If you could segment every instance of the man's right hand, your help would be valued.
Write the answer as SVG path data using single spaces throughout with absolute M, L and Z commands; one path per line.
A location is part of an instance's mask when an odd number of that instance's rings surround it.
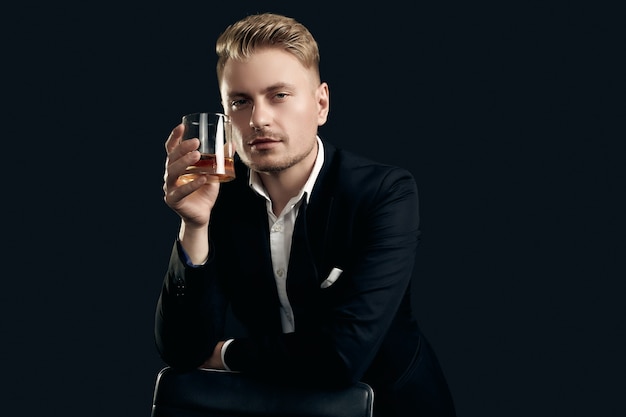
M 186 167 L 195 163 L 200 159 L 200 154 L 197 150 L 200 142 L 196 139 L 181 141 L 184 125 L 180 124 L 172 131 L 165 144 L 167 155 L 165 167 L 163 191 L 165 203 L 181 217 L 181 228 L 179 237 L 186 252 L 194 263 L 201 263 L 208 255 L 208 226 L 211 212 L 219 192 L 219 182 L 207 181 L 206 176 L 201 176 L 194 180 L 186 183 L 180 182 L 179 178 L 185 171 Z

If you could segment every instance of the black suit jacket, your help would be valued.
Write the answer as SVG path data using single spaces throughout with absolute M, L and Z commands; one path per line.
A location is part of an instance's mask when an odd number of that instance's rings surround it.
M 236 180 L 222 186 L 211 217 L 210 234 L 211 255 L 205 266 L 193 268 L 187 266 L 179 246 L 175 244 L 156 313 L 156 341 L 160 354 L 168 365 L 181 368 L 196 368 L 210 355 L 216 342 L 227 338 L 225 323 L 228 305 L 247 331 L 247 336 L 236 338 L 227 349 L 226 362 L 231 369 L 281 380 L 343 385 L 361 381 L 369 383 L 376 393 L 375 409 L 399 406 L 411 410 L 434 404 L 452 409 L 448 391 L 437 361 L 420 331 L 411 309 L 410 284 L 419 235 L 418 196 L 415 181 L 407 170 L 370 161 L 325 143 L 325 161 L 307 204 L 300 208 L 293 236 L 287 279 L 287 291 L 295 318 L 295 333 L 282 334 L 277 291 L 270 257 L 268 222 L 264 199 L 249 188 L 247 168 L 238 162 Z M 335 283 L 326 289 L 320 286 L 334 267 L 344 270 Z M 385 415 L 404 415 L 388 410 Z

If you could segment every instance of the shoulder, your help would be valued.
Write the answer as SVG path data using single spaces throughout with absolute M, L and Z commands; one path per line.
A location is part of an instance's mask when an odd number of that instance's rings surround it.
M 328 143 L 324 141 L 325 151 L 325 166 L 321 176 L 326 178 L 326 183 L 331 182 L 344 191 L 356 189 L 362 192 L 383 188 L 390 191 L 396 187 L 416 189 L 416 182 L 414 176 L 408 169 L 394 165 L 382 163 L 349 150 L 345 150 Z
M 337 148 L 331 145 L 326 148 L 324 166 L 316 185 L 318 193 L 314 188 L 311 198 L 319 202 L 324 201 L 331 205 L 334 224 L 344 226 L 339 228 L 353 231 L 363 238 L 370 232 L 384 229 L 394 233 L 414 233 L 419 227 L 419 203 L 417 186 L 413 175 L 408 169 L 390 164 L 382 163 L 350 151 Z

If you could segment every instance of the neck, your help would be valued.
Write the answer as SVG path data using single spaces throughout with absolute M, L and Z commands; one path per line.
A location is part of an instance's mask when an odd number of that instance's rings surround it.
M 270 197 L 274 214 L 278 217 L 290 199 L 298 195 L 308 179 L 313 169 L 317 155 L 317 145 L 311 153 L 304 159 L 295 165 L 282 171 L 276 172 L 259 172 L 259 177 Z

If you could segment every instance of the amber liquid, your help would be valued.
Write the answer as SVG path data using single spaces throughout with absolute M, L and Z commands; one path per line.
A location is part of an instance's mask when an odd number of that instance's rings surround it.
M 213 154 L 203 154 L 198 162 L 194 165 L 188 166 L 185 174 L 181 175 L 178 180 L 178 183 L 185 184 L 197 178 L 201 175 L 207 175 L 210 181 L 229 182 L 235 178 L 234 161 L 233 157 L 224 157 L 224 173 L 216 173 L 217 167 L 216 156 Z

